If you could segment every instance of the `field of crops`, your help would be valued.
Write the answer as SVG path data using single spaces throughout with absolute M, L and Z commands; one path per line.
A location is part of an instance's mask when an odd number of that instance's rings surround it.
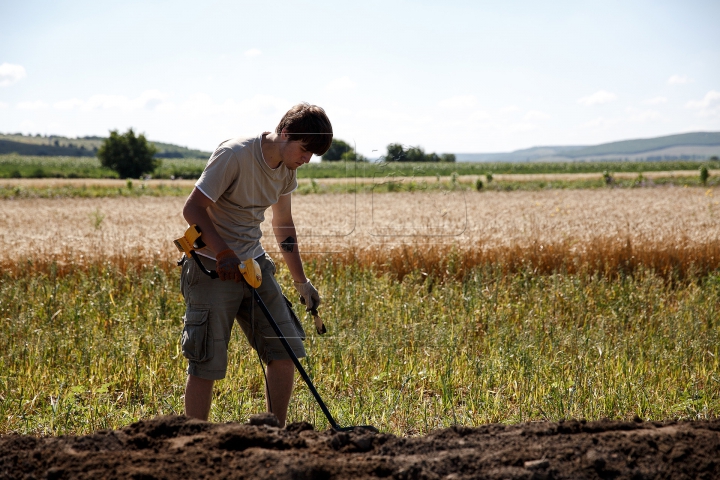
M 634 173 L 680 171 L 696 171 L 704 165 L 711 169 L 720 167 L 716 162 L 692 161 L 661 161 L 645 162 L 624 161 L 620 162 L 553 162 L 501 163 L 478 163 L 474 162 L 442 163 L 383 162 L 373 163 L 327 162 L 311 163 L 298 170 L 298 178 L 318 179 L 337 178 L 428 177 L 457 175 L 516 174 L 568 174 L 609 172 L 614 173 Z M 0 155 L 0 178 L 118 178 L 115 172 L 102 166 L 96 157 L 23 156 L 14 154 Z M 163 179 L 175 178 L 198 179 L 208 158 L 188 159 L 163 158 L 160 167 L 150 176 Z
M 293 206 L 308 272 L 324 296 L 323 315 L 331 333 L 307 338 L 307 368 L 338 420 L 343 424 L 370 423 L 397 434 L 419 434 L 441 426 L 570 418 L 715 418 L 720 411 L 719 339 L 720 281 L 720 188 L 651 188 L 496 192 L 452 189 L 425 192 L 294 195 Z M 181 195 L 84 198 L 18 198 L 1 202 L 0 318 L 5 326 L 0 332 L 0 433 L 83 433 L 127 424 L 139 418 L 182 411 L 184 364 L 179 345 L 183 308 L 172 240 L 184 231 Z M 218 387 L 210 418 L 215 421 L 241 420 L 263 408 L 262 376 L 256 359 L 237 333 L 231 344 L 231 370 Z M 321 428 L 327 424 L 304 386 L 299 383 L 288 421 L 308 420 Z M 287 270 L 280 265 L 278 277 L 298 306 Z M 277 257 L 277 248 L 269 241 L 264 245 Z

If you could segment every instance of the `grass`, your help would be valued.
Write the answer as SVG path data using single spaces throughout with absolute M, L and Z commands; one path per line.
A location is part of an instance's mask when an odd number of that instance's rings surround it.
M 459 175 L 512 174 L 549 174 L 600 173 L 604 171 L 619 173 L 633 173 L 684 170 L 696 170 L 709 163 L 701 161 L 679 161 L 629 162 L 561 162 L 493 163 L 462 162 L 456 163 L 427 163 L 391 162 L 350 164 L 343 162 L 325 162 L 309 164 L 298 171 L 299 178 L 341 178 L 350 177 L 367 178 L 418 177 L 449 176 L 455 173 Z
M 399 275 L 391 267 L 377 268 L 349 259 L 318 255 L 305 266 L 325 299 L 321 311 L 330 333 L 322 338 L 310 333 L 306 346 L 309 356 L 303 363 L 340 424 L 372 424 L 395 434 L 419 434 L 444 426 L 570 418 L 709 418 L 720 414 L 719 336 L 720 274 L 714 271 L 672 282 L 640 265 L 630 274 L 599 274 L 588 270 L 539 274 L 531 265 L 508 270 L 500 261 L 477 264 L 458 277 L 436 275 L 419 266 Z M 43 260 L 6 262 L 0 274 L 0 315 L 5 325 L 0 334 L 0 433 L 50 434 L 79 434 L 126 425 L 136 420 L 160 414 L 181 413 L 185 364 L 179 346 L 184 305 L 178 291 L 179 269 L 168 261 L 124 257 L 101 261 L 59 264 Z M 216 385 L 211 421 L 244 421 L 249 414 L 264 410 L 262 375 L 257 360 L 235 328 L 228 378 Z M 328 423 L 299 379 L 288 420 L 307 420 L 324 429 Z M 279 263 L 278 279 L 298 306 L 287 269 Z M 309 334 L 312 330 L 310 318 L 302 318 Z
M 455 175 L 430 179 L 363 179 L 359 178 L 355 181 L 345 182 L 319 181 L 314 178 L 301 178 L 296 194 L 301 195 L 318 194 L 367 193 L 377 194 L 402 192 L 419 193 L 477 190 L 499 192 L 524 191 L 596 189 L 609 188 L 636 188 L 670 186 L 693 187 L 715 187 L 720 185 L 720 176 L 712 176 L 704 182 L 697 176 L 654 176 L 648 179 L 640 175 L 633 178 L 614 178 L 610 185 L 600 177 L 591 179 L 566 177 L 554 179 L 525 179 L 495 180 L 488 182 L 481 177 L 479 187 L 477 180 L 471 181 Z M 119 181 L 118 185 L 94 184 L 93 179 L 77 184 L 57 185 L 53 179 L 48 179 L 47 185 L 25 185 L 7 181 L 4 185 L 0 178 L 0 199 L 45 198 L 89 198 L 112 197 L 165 196 L 188 196 L 193 187 L 185 184 L 163 183 L 151 183 L 141 180 Z
M 179 196 L 186 197 L 192 192 L 192 187 L 187 185 L 159 184 L 149 185 L 141 181 L 135 181 L 125 182 L 118 186 L 85 184 L 86 185 L 60 185 L 34 186 L 16 185 L 8 184 L 3 186 L 0 180 L 0 199 L 4 200 L 11 199 L 21 199 L 44 198 L 50 199 L 63 198 L 82 198 L 129 197 L 152 196 L 156 197 L 165 196 Z
M 298 170 L 298 178 L 316 179 L 341 178 L 391 179 L 395 177 L 427 177 L 459 175 L 512 174 L 562 174 L 611 172 L 616 173 L 633 173 L 688 170 L 699 170 L 701 166 L 710 164 L 702 161 L 673 161 L 639 162 L 549 162 L 519 163 L 479 163 L 471 162 L 449 163 L 421 163 L 399 162 L 363 163 L 329 162 L 311 163 Z M 0 178 L 118 178 L 115 172 L 101 166 L 97 157 L 22 156 L 15 154 L 0 155 Z M 158 169 L 152 173 L 152 177 L 166 179 L 175 178 L 198 179 L 203 170 L 208 158 L 188 159 L 173 159 L 165 158 Z
M 13 154 L 0 155 L 0 178 L 118 178 L 117 173 L 110 169 L 101 166 L 98 158 L 94 157 L 24 156 Z M 187 178 L 198 179 L 204 168 L 208 159 L 178 159 L 166 158 L 161 160 L 161 166 L 152 174 L 153 178 Z

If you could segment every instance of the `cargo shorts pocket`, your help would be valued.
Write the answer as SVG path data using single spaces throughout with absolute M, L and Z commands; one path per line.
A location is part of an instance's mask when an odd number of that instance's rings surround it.
M 182 353 L 188 360 L 198 362 L 204 362 L 210 360 L 213 355 L 211 334 L 209 330 L 208 323 L 209 309 L 188 309 L 184 317 L 184 326 L 182 336 Z

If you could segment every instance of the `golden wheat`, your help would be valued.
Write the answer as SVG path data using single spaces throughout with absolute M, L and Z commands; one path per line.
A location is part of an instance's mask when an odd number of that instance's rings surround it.
M 374 266 L 401 276 L 416 267 L 439 275 L 458 274 L 479 263 L 501 263 L 513 268 L 528 264 L 544 272 L 562 268 L 572 271 L 589 266 L 604 271 L 631 269 L 643 264 L 668 274 L 689 269 L 710 270 L 719 266 L 720 205 L 716 199 L 719 192 L 713 189 L 666 187 L 639 189 L 556 190 L 529 192 L 474 192 L 462 191 L 401 193 L 293 195 L 293 210 L 304 254 L 308 257 L 328 254 L 337 261 L 351 261 Z M 169 261 L 178 256 L 172 241 L 187 227 L 181 213 L 184 199 L 175 197 L 118 198 L 22 199 L 0 202 L 0 241 L 3 245 L 0 262 L 7 267 L 23 260 L 79 264 L 105 259 L 136 262 Z M 271 208 L 263 227 L 266 250 L 277 252 L 270 225 Z

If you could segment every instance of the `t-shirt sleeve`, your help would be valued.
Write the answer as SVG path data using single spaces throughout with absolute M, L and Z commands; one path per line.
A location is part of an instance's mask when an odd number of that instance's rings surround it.
M 232 149 L 223 147 L 218 147 L 210 158 L 201 176 L 194 185 L 215 203 L 229 187 L 237 180 L 239 173 L 239 164 Z
M 298 188 L 298 184 L 297 180 L 296 171 L 291 171 L 291 174 L 285 187 L 281 193 L 281 196 L 286 195 L 291 193 Z

